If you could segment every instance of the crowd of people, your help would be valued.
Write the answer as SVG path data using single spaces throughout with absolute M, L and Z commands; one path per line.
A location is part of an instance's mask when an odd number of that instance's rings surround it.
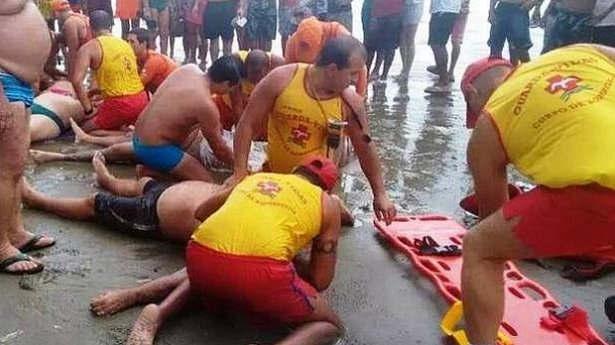
M 115 14 L 122 20 L 122 37 L 114 37 L 111 4 L 107 1 L 51 1 L 9 0 L 0 3 L 0 179 L 0 272 L 10 274 L 37 274 L 46 266 L 26 253 L 56 245 L 56 238 L 26 231 L 21 218 L 21 204 L 69 219 L 95 222 L 128 235 L 172 241 L 186 245 L 185 269 L 134 288 L 108 291 L 92 299 L 91 308 L 97 316 L 111 315 L 135 305 L 147 305 L 136 321 L 126 344 L 152 344 L 162 323 L 195 300 L 212 312 L 238 308 L 256 324 L 284 324 L 295 328 L 283 341 L 288 344 L 327 344 L 343 334 L 343 322 L 321 294 L 333 281 L 341 226 L 353 226 L 354 216 L 335 193 L 340 169 L 356 156 L 371 188 L 375 218 L 389 225 L 396 219 L 396 207 L 389 199 L 375 142 L 371 139 L 365 101 L 369 80 L 386 79 L 398 46 L 402 57 L 401 81 L 408 79 L 415 51 L 414 40 L 423 10 L 422 0 L 366 0 L 363 5 L 364 44 L 352 36 L 351 2 L 318 1 L 313 4 L 280 3 L 279 16 L 285 56 L 270 53 L 277 17 L 275 2 L 257 0 L 185 1 L 175 5 L 165 0 L 118 0 Z M 615 105 L 615 48 L 611 48 L 615 1 L 552 1 L 543 16 L 529 14 L 542 3 L 535 0 L 492 1 L 489 11 L 491 55 L 468 66 L 460 84 L 467 106 L 467 126 L 473 129 L 467 152 L 468 166 L 474 181 L 481 222 L 464 237 L 462 281 L 464 309 L 468 336 L 473 345 L 493 344 L 503 315 L 503 271 L 506 260 L 587 254 L 615 243 L 615 142 L 612 135 L 615 123 L 608 115 Z M 71 129 L 77 141 L 101 145 L 103 149 L 66 154 L 31 149 L 29 153 L 37 164 L 53 161 L 91 161 L 103 192 L 81 198 L 48 197 L 32 188 L 22 175 L 30 142 L 54 138 Z M 439 76 L 427 93 L 450 92 L 469 8 L 469 0 L 432 0 L 429 41 L 436 63 L 428 69 Z M 168 56 L 167 38 L 173 35 L 174 5 L 181 10 L 186 60 L 181 66 Z M 508 201 L 506 166 L 512 165 L 537 187 Z M 545 23 L 544 54 L 529 61 L 531 20 Z M 134 162 L 137 179 L 118 179 L 107 170 L 106 163 Z M 196 65 L 199 31 L 202 45 L 209 41 L 211 62 L 206 70 Z M 212 177 L 214 169 L 228 173 L 223 184 Z M 29 41 L 25 46 L 13 32 L 16 24 Z M 230 51 L 236 30 L 242 50 Z M 59 22 L 57 29 L 41 15 L 45 11 Z M 610 319 L 614 315 L 612 298 L 605 302 Z M 502 58 L 504 42 L 509 43 L 510 59 Z M 446 44 L 451 37 L 453 45 L 450 64 Z M 139 28 L 140 16 L 145 19 L 147 28 Z M 309 256 L 299 255 L 307 247 Z

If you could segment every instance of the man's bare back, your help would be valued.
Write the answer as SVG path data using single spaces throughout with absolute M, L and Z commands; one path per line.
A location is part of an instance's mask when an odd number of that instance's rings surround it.
M 160 197 L 158 201 L 157 210 L 160 226 L 166 237 L 174 241 L 183 242 L 189 239 L 193 231 L 199 223 L 194 216 L 196 211 L 199 206 L 217 192 L 221 190 L 222 186 L 210 183 L 198 181 L 185 181 L 169 187 Z
M 47 59 L 51 46 L 51 38 L 45 21 L 32 1 L 18 0 L 2 0 L 0 4 L 0 37 L 2 37 L 2 44 L 0 44 L 0 68 L 10 73 L 25 83 L 33 83 L 38 77 Z M 26 36 L 28 41 L 23 41 Z
M 209 86 L 204 73 L 195 65 L 185 65 L 171 74 L 160 87 L 136 123 L 136 133 L 139 138 L 150 145 L 157 145 L 169 143 L 174 143 L 181 146 L 187 137 L 199 123 L 199 116 L 210 116 L 214 121 L 217 114 L 211 112 L 212 101 Z

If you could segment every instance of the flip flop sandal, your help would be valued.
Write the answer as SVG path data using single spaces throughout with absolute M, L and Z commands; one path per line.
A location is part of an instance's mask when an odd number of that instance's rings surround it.
M 38 234 L 34 234 L 31 239 L 23 245 L 21 247 L 17 248 L 20 252 L 25 253 L 26 253 L 43 249 L 53 246 L 56 242 L 54 241 L 48 244 L 42 245 L 37 245 L 38 242 L 45 237 L 45 236 Z
M 581 282 L 600 278 L 605 275 L 611 272 L 615 271 L 615 263 L 607 261 L 596 261 L 598 262 L 584 263 L 580 263 L 568 264 L 561 270 L 560 275 L 564 278 L 572 280 L 572 281 Z
M 10 271 L 6 269 L 15 263 L 28 261 L 33 262 L 33 258 L 28 255 L 22 253 L 18 253 L 0 262 L 0 273 L 5 273 L 13 275 L 24 275 L 35 274 L 43 271 L 44 267 L 43 263 L 38 263 L 35 267 L 29 270 L 24 270 Z

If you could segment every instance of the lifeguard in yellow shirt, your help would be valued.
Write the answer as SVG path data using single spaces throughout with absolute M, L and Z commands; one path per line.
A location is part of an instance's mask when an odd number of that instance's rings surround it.
M 86 115 L 93 116 L 83 124 L 82 128 L 87 132 L 98 130 L 118 130 L 124 126 L 134 124 L 148 102 L 148 96 L 141 81 L 135 53 L 127 42 L 119 38 L 113 37 L 111 30 L 113 19 L 106 11 L 93 11 L 90 16 L 90 25 L 95 38 L 79 48 L 74 66 L 71 72 L 70 80 L 83 107 Z M 103 99 L 102 103 L 95 109 L 91 100 L 86 92 L 83 81 L 89 68 L 94 71 L 95 80 Z
M 482 221 L 464 238 L 463 249 L 462 292 L 468 336 L 471 344 L 494 344 L 504 310 L 503 279 L 504 264 L 508 260 L 531 258 L 570 256 L 588 253 L 615 243 L 615 49 L 596 45 L 575 45 L 555 50 L 515 69 L 505 60 L 481 60 L 469 66 L 462 81 L 462 90 L 468 105 L 468 124 L 475 127 L 468 145 L 468 164 L 474 180 Z M 538 186 L 532 190 L 508 201 L 506 167 L 510 164 Z
M 288 174 L 308 155 L 322 155 L 334 159 L 338 165 L 340 161 L 335 154 L 341 142 L 343 143 L 349 138 L 372 189 L 376 216 L 389 223 L 395 218 L 395 207 L 386 194 L 376 147 L 369 135 L 369 128 L 363 100 L 350 86 L 351 82 L 357 79 L 365 64 L 366 52 L 361 43 L 351 36 L 344 36 L 328 40 L 319 54 L 314 65 L 304 64 L 290 64 L 276 68 L 265 77 L 255 88 L 237 126 L 234 143 L 235 155 L 234 175 L 229 182 L 234 183 L 248 175 L 247 164 L 251 140 L 255 138 L 261 128 L 267 127 L 267 162 L 264 170 L 275 173 Z

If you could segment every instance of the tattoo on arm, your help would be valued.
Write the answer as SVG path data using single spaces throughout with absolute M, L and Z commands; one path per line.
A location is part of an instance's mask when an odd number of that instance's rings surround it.
M 326 240 L 324 241 L 320 240 L 316 240 L 314 244 L 314 248 L 317 253 L 329 255 L 330 254 L 335 254 L 337 249 L 337 240 Z

